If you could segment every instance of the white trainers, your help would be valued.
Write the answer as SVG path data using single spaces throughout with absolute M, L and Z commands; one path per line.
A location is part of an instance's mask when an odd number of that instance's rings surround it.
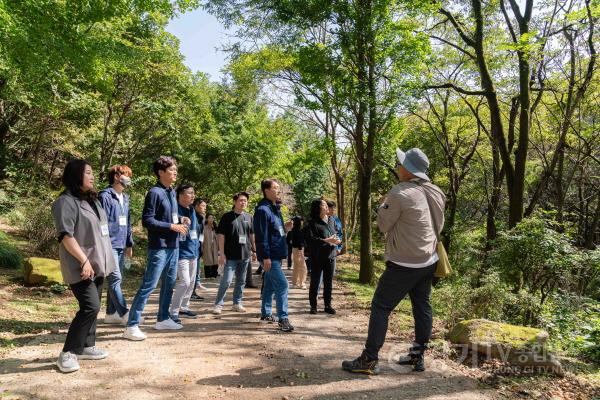
M 85 347 L 82 353 L 83 354 L 77 355 L 78 360 L 79 359 L 92 360 L 100 360 L 105 358 L 108 356 L 108 352 L 105 351 L 96 347 L 97 346 L 94 346 L 90 347 Z
M 222 312 L 223 305 L 215 305 L 213 310 L 212 313 L 212 314 L 216 315 L 220 315 Z
M 76 355 L 70 352 L 60 352 L 57 362 L 57 366 L 61 372 L 66 373 L 73 372 L 79 370 L 80 368 Z
M 155 323 L 154 329 L 159 330 L 178 330 L 183 328 L 183 325 L 177 323 L 172 320 L 172 319 L 168 318 L 168 319 L 161 321 Z
M 247 311 L 246 310 L 245 307 L 241 304 L 237 303 L 239 304 L 234 304 L 232 308 L 233 310 L 234 311 L 243 313 Z
M 124 324 L 123 319 L 124 321 L 124 319 L 126 315 L 128 319 L 128 313 L 122 317 L 118 316 L 120 315 L 116 312 L 112 314 L 106 314 L 104 321 L 105 324 Z M 127 319 L 126 318 L 125 321 L 125 325 L 127 321 Z
M 141 331 L 138 325 L 133 325 L 135 326 L 128 326 L 125 330 L 123 334 L 123 338 L 134 341 L 140 341 L 145 340 L 147 336 Z

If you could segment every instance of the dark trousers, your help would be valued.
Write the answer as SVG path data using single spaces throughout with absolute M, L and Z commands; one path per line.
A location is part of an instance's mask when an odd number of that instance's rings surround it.
M 323 296 L 325 307 L 331 307 L 333 270 L 334 259 L 325 258 L 317 260 L 313 259 L 312 265 L 312 269 L 309 292 L 309 299 L 311 308 L 317 308 L 317 299 L 319 288 L 321 273 L 323 274 Z
M 379 351 L 384 343 L 388 327 L 389 315 L 408 293 L 412 304 L 412 308 L 415 325 L 415 342 L 422 346 L 426 345 L 431 337 L 432 325 L 432 310 L 429 299 L 431 291 L 433 274 L 435 270 L 436 263 L 422 268 L 413 268 L 398 266 L 389 262 L 386 269 L 380 278 L 372 300 L 368 336 L 365 347 L 365 353 L 368 359 L 377 360 Z
M 205 278 L 216 278 L 218 275 L 218 265 L 206 265 L 204 266 L 205 274 Z
M 247 268 L 245 282 L 246 280 L 246 285 L 254 286 L 253 283 L 252 262 L 251 260 L 248 264 Z
M 94 281 L 88 280 L 82 281 L 75 284 L 71 284 L 70 287 L 79 304 L 79 309 L 71 323 L 67 335 L 65 343 L 63 347 L 63 352 L 71 352 L 75 354 L 82 354 L 84 347 L 91 347 L 95 345 L 97 316 L 100 310 L 101 304 L 102 286 L 104 277 L 97 277 Z
M 288 249 L 287 264 L 287 269 L 292 269 L 293 265 L 292 254 L 292 249 L 293 249 L 291 245 L 288 245 Z

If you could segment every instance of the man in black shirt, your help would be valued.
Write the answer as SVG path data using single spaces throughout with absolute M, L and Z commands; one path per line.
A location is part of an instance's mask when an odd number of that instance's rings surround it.
M 233 210 L 223 215 L 217 229 L 219 249 L 219 265 L 224 265 L 224 270 L 213 309 L 213 314 L 221 314 L 227 289 L 231 285 L 234 273 L 236 278 L 233 296 L 233 311 L 246 312 L 242 304 L 242 296 L 246 281 L 246 274 L 251 258 L 255 261 L 255 243 L 252 216 L 244 211 L 247 207 L 249 196 L 246 192 L 240 192 L 233 196 L 234 204 Z

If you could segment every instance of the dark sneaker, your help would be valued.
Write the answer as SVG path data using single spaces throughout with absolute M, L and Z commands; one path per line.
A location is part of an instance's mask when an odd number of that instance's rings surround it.
M 424 354 L 426 347 L 414 346 L 409 349 L 408 355 L 400 357 L 397 363 L 400 365 L 413 366 L 413 371 L 417 372 L 421 372 L 425 371 Z
M 279 331 L 280 330 L 283 332 L 291 332 L 295 329 L 294 328 L 291 324 L 287 318 L 285 318 L 278 322 L 279 327 Z
M 324 310 L 325 313 L 333 315 L 336 314 L 336 310 L 334 308 L 330 307 L 325 307 Z
M 254 289 L 258 288 L 258 286 L 253 284 L 247 284 L 246 283 L 245 288 L 249 288 Z
M 378 364 L 378 360 L 369 360 L 363 353 L 359 357 L 354 360 L 350 361 L 342 361 L 342 369 L 354 373 L 359 373 L 371 375 L 376 375 L 380 372 Z
M 174 314 L 170 316 L 170 319 L 177 324 L 181 324 L 181 320 L 178 316 L 178 314 Z
M 267 315 L 269 316 L 261 316 L 260 321 L 262 323 L 275 323 L 276 321 L 276 319 L 271 315 Z
M 317 314 L 317 308 L 315 307 L 311 307 L 310 312 L 310 314 Z
M 180 310 L 179 313 L 179 315 L 189 318 L 196 318 L 198 314 L 190 310 Z
M 195 293 L 193 293 L 190 298 L 191 300 L 195 300 L 200 301 L 204 300 L 204 297 L 200 296 Z

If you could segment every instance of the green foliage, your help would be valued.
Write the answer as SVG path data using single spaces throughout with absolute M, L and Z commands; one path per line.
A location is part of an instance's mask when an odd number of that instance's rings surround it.
M 0 267 L 5 268 L 16 269 L 21 268 L 23 262 L 23 258 L 20 251 L 11 244 L 7 236 L 2 232 L 0 232 Z

